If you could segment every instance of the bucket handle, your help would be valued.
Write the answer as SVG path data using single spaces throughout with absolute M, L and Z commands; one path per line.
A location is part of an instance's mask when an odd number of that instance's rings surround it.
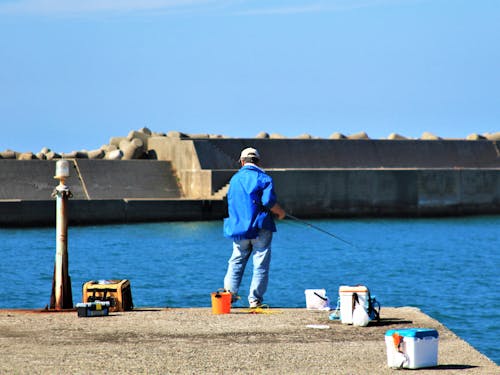
M 217 293 L 213 296 L 216 298 L 222 298 L 221 293 L 223 293 L 227 292 L 226 289 L 222 288 L 220 288 L 215 292 Z
M 316 295 L 318 297 L 322 300 L 326 302 L 327 300 L 328 302 L 328 298 L 326 298 L 322 296 L 316 292 L 313 292 L 315 296 Z

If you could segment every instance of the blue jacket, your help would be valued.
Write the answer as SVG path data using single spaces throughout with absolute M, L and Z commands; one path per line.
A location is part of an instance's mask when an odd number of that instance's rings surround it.
M 272 178 L 261 169 L 253 164 L 246 164 L 231 178 L 228 194 L 228 205 L 229 217 L 224 219 L 224 236 L 236 240 L 256 238 L 258 233 L 259 229 L 266 229 L 276 233 L 276 228 L 272 214 L 269 209 L 274 206 L 277 202 Z

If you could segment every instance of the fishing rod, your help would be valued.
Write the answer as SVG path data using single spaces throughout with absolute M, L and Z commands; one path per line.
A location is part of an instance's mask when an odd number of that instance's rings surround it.
M 296 221 L 302 224 L 310 227 L 328 235 L 351 246 L 355 248 L 355 245 L 341 238 L 336 235 L 310 223 L 296 217 L 290 214 L 286 213 L 285 217 Z

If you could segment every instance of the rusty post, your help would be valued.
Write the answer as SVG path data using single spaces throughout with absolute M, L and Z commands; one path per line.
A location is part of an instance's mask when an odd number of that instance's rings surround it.
M 65 180 L 69 175 L 69 162 L 66 160 L 59 160 L 56 164 L 56 175 L 54 178 L 59 179 L 59 184 L 52 195 L 56 197 L 56 251 L 50 308 L 57 310 L 68 309 L 73 307 L 72 298 L 71 282 L 68 270 L 68 227 L 67 206 L 68 198 L 72 197 L 68 186 L 65 185 Z

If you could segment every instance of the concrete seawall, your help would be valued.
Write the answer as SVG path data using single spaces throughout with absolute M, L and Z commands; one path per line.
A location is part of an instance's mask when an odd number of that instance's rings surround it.
M 440 215 L 492 214 L 500 213 L 500 169 L 447 169 L 443 170 L 429 169 L 339 169 L 337 170 L 288 170 L 284 171 L 270 170 L 269 172 L 275 181 L 276 188 L 280 193 L 280 202 L 293 214 L 311 217 L 346 216 L 417 216 Z
M 69 224 L 76 225 L 114 224 L 163 221 L 183 221 L 216 220 L 224 216 L 225 209 L 224 202 L 220 200 L 159 199 L 104 199 L 100 200 L 69 200 L 68 207 Z M 10 200 L 8 201 L 0 201 L 0 226 L 5 227 L 50 226 L 55 224 L 56 219 L 55 210 L 56 212 L 55 200 Z
M 435 141 L 276 139 L 184 139 L 153 135 L 147 139 L 147 155 L 152 155 L 157 160 L 127 160 L 71 159 L 71 177 L 66 182 L 74 196 L 70 201 L 70 224 L 85 224 L 173 220 L 215 220 L 225 216 L 224 199 L 230 178 L 238 169 L 237 159 L 242 148 L 249 146 L 257 147 L 261 153 L 263 166 L 274 178 L 280 202 L 292 214 L 304 217 L 377 216 L 407 216 L 493 214 L 500 214 L 500 148 L 496 141 L 439 140 Z M 51 194 L 56 185 L 53 175 L 55 170 L 55 160 L 0 160 L 0 225 L 52 225 L 55 219 L 54 204 Z

